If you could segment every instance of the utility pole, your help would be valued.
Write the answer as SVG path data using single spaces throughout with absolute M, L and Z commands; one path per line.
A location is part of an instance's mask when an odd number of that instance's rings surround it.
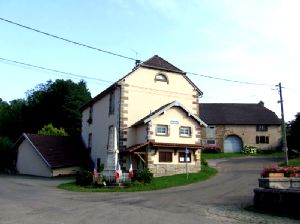
M 280 101 L 277 102 L 281 104 L 281 112 L 282 128 L 282 136 L 283 146 L 283 150 L 285 153 L 285 162 L 287 166 L 288 164 L 288 151 L 286 135 L 286 129 L 284 115 L 283 100 L 282 93 L 282 89 L 281 82 L 277 85 L 279 89 Z

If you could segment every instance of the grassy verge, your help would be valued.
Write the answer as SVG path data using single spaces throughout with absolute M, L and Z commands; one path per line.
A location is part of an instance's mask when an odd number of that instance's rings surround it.
M 294 159 L 290 159 L 288 162 L 288 166 L 291 167 L 300 167 L 300 158 L 296 158 Z M 280 166 L 285 166 L 285 163 L 280 163 Z
M 202 158 L 206 159 L 215 159 L 228 158 L 243 157 L 247 156 L 260 157 L 284 157 L 284 153 L 282 152 L 273 152 L 269 154 L 262 153 L 252 154 L 233 153 L 202 153 Z
M 203 166 L 201 171 L 197 173 L 190 173 L 187 179 L 185 174 L 181 174 L 170 176 L 158 177 L 154 178 L 152 184 L 132 184 L 127 188 L 101 188 L 83 187 L 76 185 L 74 182 L 70 183 L 59 184 L 58 188 L 70 191 L 83 192 L 126 192 L 147 191 L 156 190 L 173 187 L 191 184 L 196 182 L 203 181 L 213 176 L 217 173 L 217 170 L 213 168 L 207 166 Z

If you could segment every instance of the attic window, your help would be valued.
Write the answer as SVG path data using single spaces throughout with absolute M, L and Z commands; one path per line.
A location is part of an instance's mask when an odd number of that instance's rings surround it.
M 155 81 L 165 82 L 169 83 L 167 76 L 161 73 L 157 74 L 155 77 Z

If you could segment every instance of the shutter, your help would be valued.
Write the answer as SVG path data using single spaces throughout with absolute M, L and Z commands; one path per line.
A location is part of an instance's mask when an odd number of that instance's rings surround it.
M 259 136 L 256 136 L 256 144 L 259 144 L 260 143 L 259 138 Z
M 266 136 L 266 144 L 269 144 L 269 136 Z

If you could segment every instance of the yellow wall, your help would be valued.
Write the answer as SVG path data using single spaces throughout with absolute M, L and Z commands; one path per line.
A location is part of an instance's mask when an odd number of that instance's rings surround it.
M 57 168 L 52 170 L 52 175 L 54 176 L 67 175 L 76 174 L 79 170 L 80 172 L 80 167 L 74 166 L 75 167 L 71 167 Z
M 172 107 L 160 116 L 156 117 L 151 123 L 150 132 L 151 130 L 153 134 L 149 135 L 150 139 L 155 139 L 156 142 L 165 143 L 191 144 L 195 144 L 197 140 L 196 135 L 196 128 L 201 126 L 200 125 L 200 124 L 196 122 L 193 118 L 189 117 L 187 113 L 181 109 L 177 107 Z M 156 135 L 156 129 L 157 125 L 168 125 L 169 129 L 169 134 L 168 136 L 164 136 Z M 192 131 L 191 137 L 183 137 L 179 135 L 179 129 L 182 125 L 183 126 L 191 127 L 191 133 Z M 178 121 L 178 124 L 171 124 L 171 121 Z

